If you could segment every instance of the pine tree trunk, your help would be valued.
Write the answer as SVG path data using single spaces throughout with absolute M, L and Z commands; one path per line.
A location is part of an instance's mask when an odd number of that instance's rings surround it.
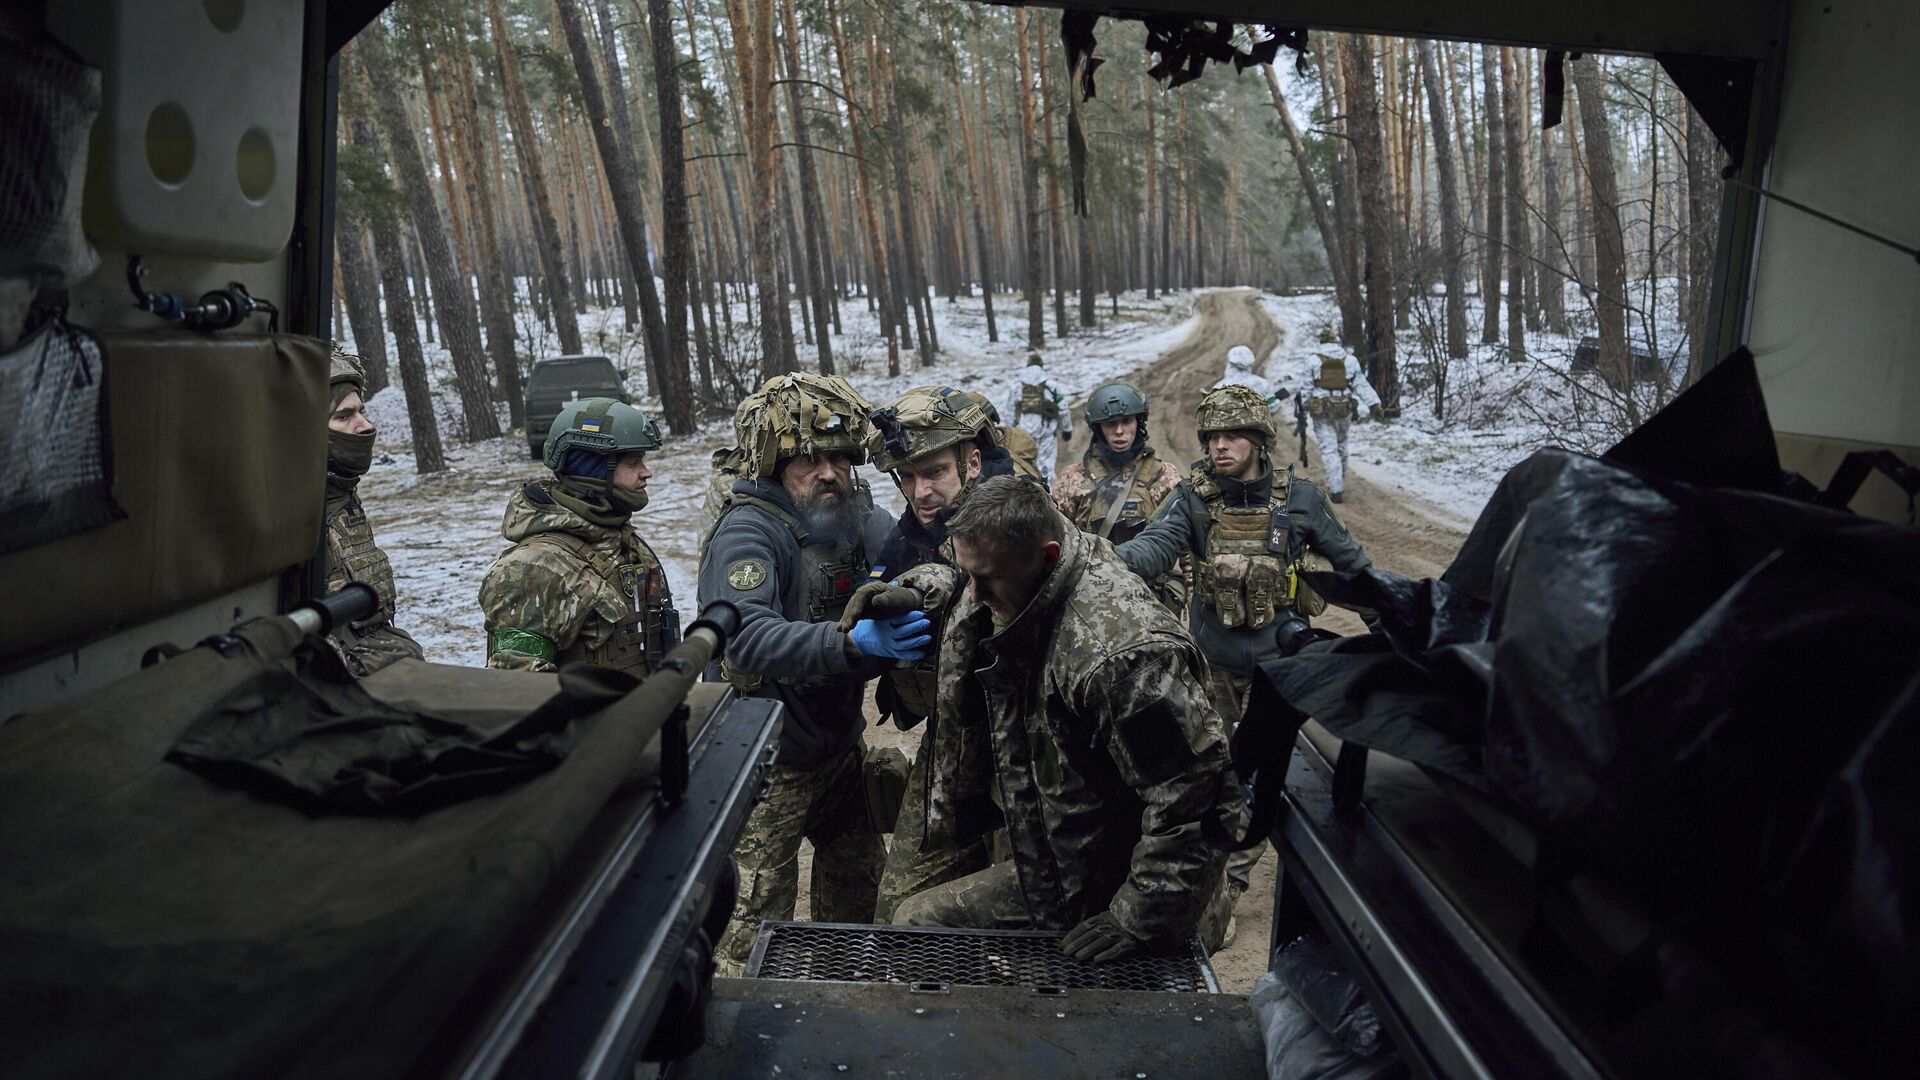
M 1345 67 L 1347 73 L 1357 174 L 1365 226 L 1367 274 L 1367 348 L 1362 355 L 1386 409 L 1398 411 L 1400 394 L 1395 337 L 1393 285 L 1394 271 L 1389 199 L 1378 104 L 1374 86 L 1371 50 L 1365 35 L 1349 35 Z
M 1686 105 L 1686 178 L 1688 217 L 1686 253 L 1688 288 L 1685 322 L 1690 348 L 1687 384 L 1691 385 L 1716 358 L 1707 354 L 1706 323 L 1712 285 L 1713 259 L 1717 238 L 1718 214 L 1714 169 L 1719 157 L 1712 132 L 1692 105 Z
M 961 131 L 971 214 L 973 223 L 976 271 L 982 297 L 989 342 L 997 343 L 999 338 L 993 305 L 991 260 L 992 253 L 984 217 L 981 193 L 982 171 L 977 164 L 977 147 L 959 81 L 958 65 L 954 68 L 956 80 L 953 90 Z
M 868 279 L 869 291 L 878 302 L 881 327 L 887 344 L 889 377 L 900 374 L 899 342 L 892 319 L 889 298 L 889 272 L 887 244 L 875 207 L 865 142 L 858 116 L 849 115 L 849 125 L 853 144 L 855 161 L 854 172 L 865 229 L 870 243 L 869 249 L 872 269 Z M 848 102 L 859 101 L 852 73 L 852 60 L 846 40 L 846 31 L 834 0 L 827 0 L 827 15 L 842 79 L 842 93 Z
M 1464 359 L 1469 352 L 1465 310 L 1464 242 L 1465 226 L 1460 214 L 1459 191 L 1445 102 L 1431 42 L 1423 40 L 1416 43 L 1423 81 L 1425 86 L 1439 187 L 1441 230 L 1442 274 L 1445 290 L 1445 354 L 1454 359 Z M 1436 411 L 1442 406 L 1436 393 Z
M 385 76 L 371 80 L 376 106 L 391 149 L 391 158 L 411 206 L 413 221 L 432 283 L 432 292 L 441 332 L 451 356 L 469 442 L 495 438 L 501 433 L 493 406 L 473 297 L 455 261 L 435 203 L 431 184 L 396 80 Z M 365 44 L 361 59 L 369 71 L 392 72 L 391 50 L 384 27 L 375 19 L 357 40 Z
M 1145 146 L 1147 183 L 1147 193 L 1142 213 L 1145 219 L 1144 231 L 1143 258 L 1146 299 L 1154 300 L 1156 285 L 1153 230 L 1159 176 L 1158 147 L 1155 131 L 1158 111 L 1150 97 L 1146 107 L 1147 122 Z
M 389 203 L 390 193 L 383 183 L 381 192 L 368 192 L 381 208 L 368 221 L 386 297 L 386 312 L 395 347 L 403 393 L 406 403 L 417 474 L 444 472 L 446 464 L 409 289 L 399 212 Z M 345 56 L 341 78 L 343 94 L 352 100 L 350 128 L 353 143 L 375 161 L 388 160 L 366 105 L 368 79 L 363 67 L 363 46 L 356 43 Z
M 1569 62 L 1577 93 L 1585 142 L 1586 168 L 1593 224 L 1597 275 L 1595 300 L 1600 342 L 1599 371 L 1615 389 L 1625 391 L 1631 386 L 1631 362 L 1627 347 L 1625 257 L 1611 135 L 1602 94 L 1602 72 L 1595 58 L 1590 55 Z M 1631 394 L 1626 398 L 1631 411 Z
M 488 13 L 497 62 L 500 67 L 509 124 L 524 185 L 531 201 L 534 239 L 545 281 L 541 283 L 550 299 L 552 319 L 564 354 L 579 354 L 583 349 L 573 296 L 573 287 L 561 247 L 560 233 L 548 189 L 543 162 L 544 150 L 533 122 L 502 9 L 502 0 L 488 0 Z
M 662 212 L 662 273 L 664 289 L 662 317 L 666 349 L 661 365 L 663 372 L 679 373 L 677 379 L 684 387 L 689 369 L 687 317 L 692 250 L 685 170 L 682 104 L 677 51 L 674 46 L 669 0 L 647 0 L 655 94 L 660 124 L 660 177 Z M 697 421 L 690 389 L 670 399 L 663 396 L 663 410 L 668 429 L 676 433 L 693 431 Z M 711 392 L 712 381 L 702 341 L 702 390 Z
M 1521 135 L 1520 104 L 1511 48 L 1500 47 L 1498 51 L 1502 90 L 1503 149 L 1507 149 L 1505 207 L 1508 277 L 1507 346 L 1509 359 L 1517 362 L 1526 359 L 1525 282 L 1529 269 L 1530 246 L 1528 236 L 1524 163 L 1526 156 Z
M 1346 105 L 1335 88 L 1345 80 L 1336 80 L 1343 63 L 1337 46 L 1323 53 L 1319 69 L 1323 101 L 1331 115 L 1340 115 L 1340 130 L 1345 137 L 1339 140 L 1333 198 L 1338 254 L 1345 267 L 1344 275 L 1351 284 L 1352 306 L 1342 306 L 1341 342 L 1357 352 L 1365 347 L 1365 306 L 1361 291 L 1361 278 L 1358 247 L 1362 230 L 1356 217 L 1359 213 L 1351 131 Z
M 901 117 L 890 45 L 870 36 L 869 61 L 875 69 L 875 97 L 884 100 L 891 143 L 890 154 L 895 182 L 898 217 L 897 225 L 901 242 L 900 278 L 915 324 L 920 366 L 932 365 L 935 348 L 935 333 L 922 260 L 915 227 L 912 193 L 907 170 L 908 146 Z
M 1506 166 L 1505 128 L 1499 77 L 1498 46 L 1482 45 L 1483 97 L 1487 136 L 1485 257 L 1481 283 L 1483 304 L 1482 344 L 1495 344 L 1500 338 L 1501 284 L 1505 230 L 1504 216 L 1506 188 L 1505 170 Z
M 1564 223 L 1564 197 L 1561 189 L 1560 168 L 1555 145 L 1557 134 L 1567 124 L 1563 121 L 1561 125 L 1543 130 L 1541 161 L 1545 201 L 1545 226 L 1539 245 L 1546 265 L 1542 267 L 1540 295 L 1548 332 L 1565 336 L 1569 331 L 1565 303 L 1566 262 Z
M 1022 187 L 1026 224 L 1023 282 L 1028 308 L 1028 345 L 1036 349 L 1045 344 L 1043 297 L 1044 289 L 1041 266 L 1041 234 L 1039 176 L 1040 169 L 1033 81 L 1033 62 L 1029 42 L 1029 23 L 1035 18 L 1026 8 L 1014 11 L 1020 91 Z
M 793 131 L 801 197 L 801 210 L 805 239 L 805 274 L 813 310 L 814 336 L 819 372 L 832 375 L 835 369 L 829 323 L 832 318 L 832 274 L 828 264 L 829 243 L 799 83 L 802 69 L 798 51 L 798 32 L 794 0 L 781 0 L 781 5 L 790 125 Z
M 1335 226 L 1330 219 L 1326 203 L 1272 66 L 1261 65 L 1273 104 L 1278 114 L 1325 252 L 1343 325 L 1351 323 L 1355 339 L 1360 335 L 1363 306 L 1358 286 L 1349 273 Z
M 363 223 L 348 205 L 339 206 L 336 247 L 340 278 L 346 294 L 347 319 L 352 331 L 356 351 L 365 363 L 369 396 L 389 384 L 389 366 L 386 337 L 380 318 L 379 280 L 364 245 L 366 241 Z
M 1040 93 L 1039 104 L 1043 118 L 1044 146 L 1049 235 L 1049 269 L 1052 286 L 1056 337 L 1065 338 L 1069 333 L 1064 288 L 1064 267 L 1065 227 L 1063 203 L 1058 182 L 1058 165 L 1053 118 L 1050 71 L 1046 45 L 1045 19 L 1032 19 L 1029 24 L 1033 34 L 1034 62 L 1040 77 Z

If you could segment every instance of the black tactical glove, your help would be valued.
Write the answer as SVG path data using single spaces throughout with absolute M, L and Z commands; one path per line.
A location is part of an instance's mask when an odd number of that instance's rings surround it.
M 1282 657 L 1291 656 L 1303 646 L 1317 639 L 1317 635 L 1310 625 L 1307 619 L 1296 612 L 1287 611 L 1274 623 L 1274 636 L 1277 649 Z
M 1063 953 L 1074 959 L 1096 963 L 1104 963 L 1123 958 L 1138 951 L 1144 944 L 1124 929 L 1110 912 L 1102 912 L 1085 920 L 1066 934 L 1061 944 Z

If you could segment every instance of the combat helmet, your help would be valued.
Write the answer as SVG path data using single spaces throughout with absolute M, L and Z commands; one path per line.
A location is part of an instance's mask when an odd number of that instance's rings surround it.
M 1196 425 L 1203 444 L 1213 431 L 1238 431 L 1257 432 L 1263 448 L 1271 445 L 1276 436 L 1267 399 L 1251 387 L 1236 384 L 1217 387 L 1208 391 L 1199 404 L 1196 415 Z
M 1083 415 L 1089 429 L 1097 428 L 1100 423 L 1129 416 L 1138 416 L 1143 422 L 1148 418 L 1149 408 L 1143 393 L 1129 382 L 1115 380 L 1105 383 L 1095 389 L 1084 406 Z
M 597 397 L 566 402 L 555 417 L 544 445 L 543 460 L 549 469 L 561 474 L 569 450 L 577 449 L 608 456 L 656 450 L 663 443 L 656 423 L 641 410 L 612 398 Z
M 987 413 L 969 394 L 947 386 L 926 386 L 911 389 L 889 406 L 874 410 L 870 416 L 872 431 L 867 440 L 869 458 L 876 467 L 891 473 L 912 459 L 963 443 L 977 442 L 981 434 L 991 426 Z
M 1332 326 L 1323 324 L 1318 331 L 1318 342 L 1322 344 L 1334 344 L 1338 342 L 1338 338 Z
M 343 350 L 336 344 L 332 349 L 329 380 L 331 404 L 336 407 L 349 390 L 359 394 L 364 399 L 366 395 L 366 381 L 363 362 L 360 358 Z
M 742 402 L 735 414 L 736 443 L 743 452 L 743 475 L 771 478 L 781 461 L 800 454 L 813 455 L 829 452 L 847 452 L 857 465 L 865 462 L 871 404 L 842 377 L 799 372 L 773 377 Z

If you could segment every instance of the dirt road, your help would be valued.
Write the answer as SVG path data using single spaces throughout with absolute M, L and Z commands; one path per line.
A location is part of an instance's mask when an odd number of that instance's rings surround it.
M 1209 292 L 1196 298 L 1197 325 L 1185 340 L 1130 378 L 1149 398 L 1149 436 L 1163 458 L 1183 467 L 1202 456 L 1194 423 L 1194 408 L 1205 391 L 1224 374 L 1226 353 L 1233 345 L 1247 344 L 1262 363 L 1282 341 L 1281 331 L 1259 305 L 1255 289 Z M 1378 567 L 1414 577 L 1438 576 L 1452 559 L 1466 535 L 1453 516 L 1385 491 L 1350 471 L 1339 516 Z M 1266 968 L 1275 880 L 1275 856 L 1268 849 L 1236 909 L 1237 933 L 1233 944 L 1212 958 L 1223 988 L 1243 994 Z M 1277 417 L 1282 435 L 1275 453 L 1276 467 L 1297 466 L 1299 442 L 1293 435 L 1290 408 Z M 1364 631 L 1358 616 L 1335 608 L 1317 622 L 1344 634 Z M 1078 461 L 1087 444 L 1078 438 L 1073 446 L 1061 448 L 1060 465 Z M 1317 482 L 1323 478 L 1316 466 L 1300 472 Z M 1309 459 L 1319 462 L 1319 449 L 1314 446 Z

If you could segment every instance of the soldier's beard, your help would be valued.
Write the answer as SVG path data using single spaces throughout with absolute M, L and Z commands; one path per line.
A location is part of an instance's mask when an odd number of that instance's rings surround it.
M 811 533 L 838 537 L 851 535 L 857 525 L 854 508 L 843 487 L 836 483 L 818 483 L 812 493 L 798 505 L 799 515 Z

